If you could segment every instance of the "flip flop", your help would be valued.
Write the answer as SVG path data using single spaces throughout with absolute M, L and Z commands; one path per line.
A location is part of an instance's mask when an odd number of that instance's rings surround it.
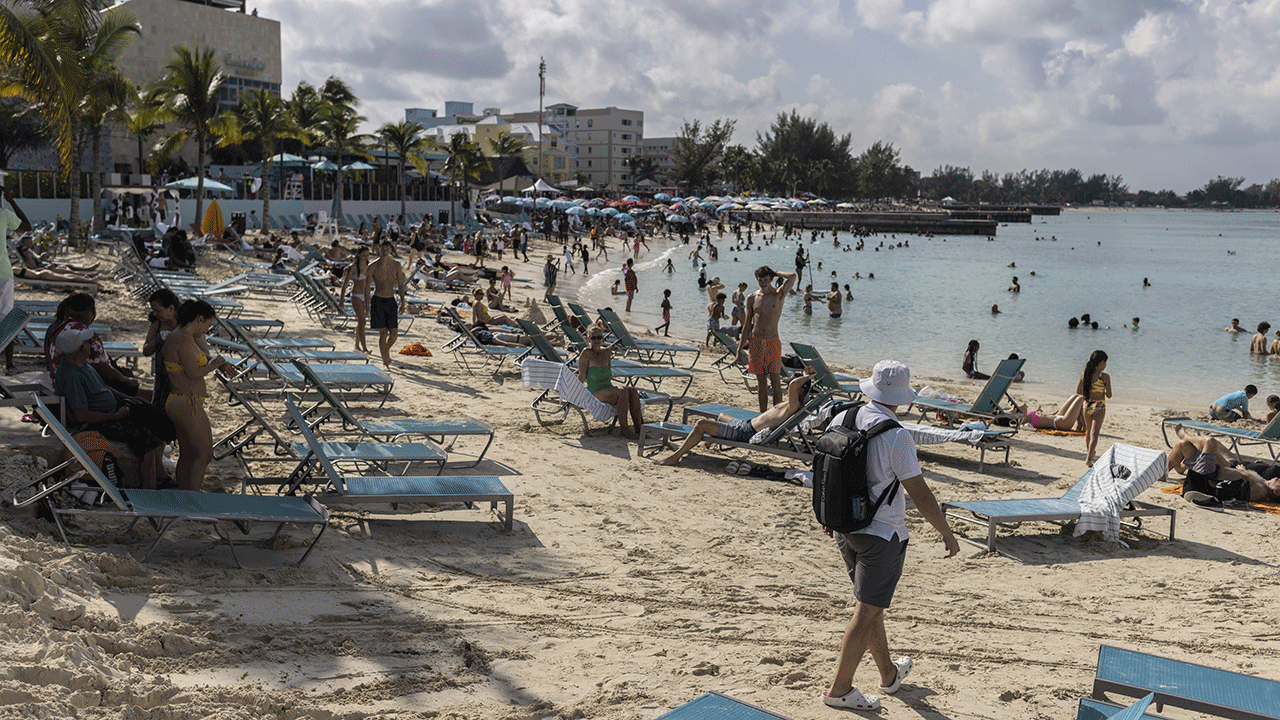
M 739 472 L 739 463 L 735 462 L 731 462 L 726 466 L 725 470 L 728 474 L 735 475 Z
M 913 668 L 913 661 L 910 657 L 904 656 L 894 662 L 897 669 L 896 676 L 894 682 L 887 686 L 882 685 L 878 688 L 886 694 L 894 694 L 900 687 Z
M 740 476 L 748 476 L 751 472 L 752 468 L 751 464 L 747 462 L 744 462 L 738 465 L 737 474 Z
M 879 710 L 881 706 L 879 698 L 873 695 L 864 695 L 854 686 L 848 694 L 838 697 L 832 697 L 823 692 L 822 699 L 827 706 L 835 708 L 842 708 L 855 710 L 870 711 Z

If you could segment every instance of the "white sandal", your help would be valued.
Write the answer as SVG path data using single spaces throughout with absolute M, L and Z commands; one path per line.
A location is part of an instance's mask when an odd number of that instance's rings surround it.
M 852 687 L 849 693 L 839 697 L 832 697 L 823 692 L 822 701 L 829 707 L 868 711 L 879 710 L 881 706 L 879 698 L 873 695 L 865 695 L 859 691 L 857 687 Z
M 895 680 L 891 685 L 878 687 L 886 694 L 894 694 L 898 690 L 913 668 L 913 661 L 910 657 L 904 656 L 893 662 L 897 669 Z

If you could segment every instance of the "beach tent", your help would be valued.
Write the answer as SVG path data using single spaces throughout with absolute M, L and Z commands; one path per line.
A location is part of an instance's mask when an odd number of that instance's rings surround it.
M 560 189 L 548 183 L 540 177 L 534 184 L 522 191 L 523 192 L 559 192 Z

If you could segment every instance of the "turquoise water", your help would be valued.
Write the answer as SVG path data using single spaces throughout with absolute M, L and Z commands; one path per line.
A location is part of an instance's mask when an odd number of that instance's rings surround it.
M 1035 217 L 1032 224 L 1001 225 L 997 237 L 868 237 L 864 251 L 835 251 L 830 238 L 804 242 L 814 268 L 819 260 L 824 268 L 804 277 L 819 291 L 828 290 L 833 269 L 841 286 L 850 284 L 855 300 L 845 302 L 843 319 L 830 319 L 821 304 L 807 317 L 798 297 L 787 303 L 779 330 L 784 342 L 797 340 L 815 345 L 831 363 L 867 367 L 888 356 L 907 362 L 915 374 L 959 378 L 961 359 L 969 339 L 980 340 L 979 369 L 988 371 L 1012 351 L 1026 358 L 1027 390 L 1043 397 L 1071 391 L 1091 351 L 1102 348 L 1110 356 L 1109 371 L 1119 398 L 1199 407 L 1252 381 L 1264 396 L 1280 392 L 1280 359 L 1251 357 L 1247 347 L 1256 324 L 1264 319 L 1280 329 L 1272 298 L 1277 285 L 1271 275 L 1280 233 L 1280 213 L 1077 210 L 1054 217 Z M 697 271 L 687 256 L 688 246 L 642 254 L 638 263 L 640 288 L 628 323 L 638 330 L 657 325 L 663 288 L 671 288 L 675 310 L 672 333 L 685 337 L 704 337 L 706 294 L 697 287 Z M 727 233 L 717 262 L 708 262 L 708 277 L 719 276 L 730 292 L 743 279 L 756 287 L 752 273 L 762 263 L 782 271 L 794 269 L 795 239 L 733 253 Z M 617 275 L 609 272 L 594 276 L 579 294 L 586 306 L 625 306 L 607 290 Z M 1100 324 L 1100 330 L 1067 330 L 1067 319 L 1087 312 Z M 1238 317 L 1249 333 L 1223 333 L 1232 317 Z M 881 243 L 909 241 L 910 247 L 872 250 Z M 1021 294 L 1006 292 L 1014 274 L 1020 279 Z M 874 273 L 876 280 L 853 280 L 853 272 Z M 661 270 L 671 256 L 677 271 L 669 275 Z M 1123 327 L 1139 316 L 1139 329 Z M 998 304 L 1002 314 L 991 315 L 991 304 Z M 840 244 L 854 242 L 845 232 Z

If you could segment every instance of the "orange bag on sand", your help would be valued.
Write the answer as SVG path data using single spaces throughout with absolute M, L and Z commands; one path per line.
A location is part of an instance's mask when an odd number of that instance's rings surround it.
M 432 357 L 432 352 L 426 347 L 419 343 L 410 343 L 400 349 L 398 354 L 407 355 L 411 355 L 428 357 Z

